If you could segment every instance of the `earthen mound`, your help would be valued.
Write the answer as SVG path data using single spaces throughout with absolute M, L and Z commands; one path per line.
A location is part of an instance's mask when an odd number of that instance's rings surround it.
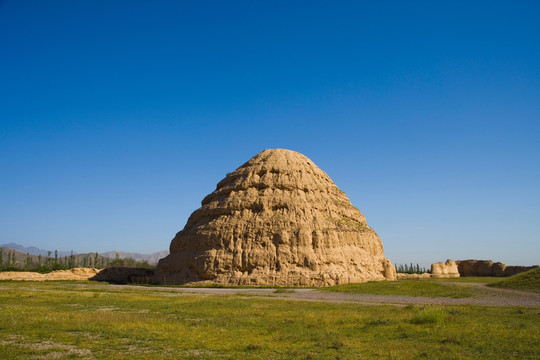
M 440 262 L 431 264 L 431 278 L 456 278 L 461 276 L 458 270 L 458 266 L 456 262 L 452 260 L 448 259 L 445 263 Z
M 304 155 L 290 150 L 273 149 L 262 151 L 217 184 L 217 189 L 202 201 L 202 206 L 191 215 L 186 225 L 171 242 L 170 255 L 159 261 L 156 271 L 156 281 L 168 284 L 178 284 L 203 281 L 224 284 L 285 285 L 301 285 L 322 286 L 372 280 L 395 279 L 395 268 L 384 256 L 382 243 L 376 233 L 368 226 L 362 213 L 352 205 L 347 197 L 326 174 Z
M 29 281 L 38 281 L 61 280 L 68 280 L 85 281 L 97 275 L 101 270 L 94 268 L 74 268 L 67 270 L 58 270 L 43 274 L 35 272 L 21 272 L 17 271 L 11 272 L 0 272 L 0 280 Z
M 515 275 L 539 267 L 537 266 L 508 266 L 500 262 L 494 262 L 491 260 L 482 260 L 471 259 L 467 260 L 456 260 L 460 274 L 465 277 L 472 276 L 494 276 L 505 277 Z

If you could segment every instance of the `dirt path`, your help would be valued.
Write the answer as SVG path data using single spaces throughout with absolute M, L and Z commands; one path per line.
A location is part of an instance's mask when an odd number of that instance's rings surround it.
M 206 295 L 240 295 L 279 299 L 331 302 L 345 302 L 377 305 L 382 304 L 393 304 L 397 305 L 418 304 L 459 305 L 463 304 L 497 306 L 517 306 L 540 307 L 540 294 L 520 291 L 492 288 L 485 286 L 485 284 L 472 283 L 467 285 L 478 286 L 477 296 L 472 298 L 441 298 L 419 297 L 392 295 L 380 295 L 335 293 L 322 291 L 315 289 L 289 289 L 293 292 L 281 293 L 274 289 L 264 288 L 182 288 L 160 287 L 151 287 L 128 285 L 107 285 L 114 288 L 130 288 L 140 290 L 144 289 L 149 291 L 156 290 L 172 292 L 177 292 L 181 294 Z
M 476 287 L 474 297 L 468 298 L 455 298 L 443 297 L 437 298 L 394 295 L 380 295 L 328 292 L 315 289 L 301 289 L 293 288 L 280 292 L 270 288 L 189 288 L 150 286 L 102 284 L 91 282 L 87 284 L 65 284 L 66 291 L 76 291 L 82 288 L 106 290 L 116 290 L 129 289 L 152 292 L 169 296 L 207 295 L 207 296 L 218 295 L 241 296 L 271 299 L 279 299 L 305 301 L 356 303 L 370 305 L 379 305 L 383 304 L 396 305 L 421 304 L 446 305 L 465 305 L 512 306 L 540 307 L 540 293 L 535 293 L 504 289 L 492 288 L 480 283 L 454 284 L 449 286 L 471 285 Z M 26 286 L 18 289 L 37 291 L 52 291 L 57 289 L 38 288 L 30 286 Z M 0 290 L 11 288 L 0 285 Z

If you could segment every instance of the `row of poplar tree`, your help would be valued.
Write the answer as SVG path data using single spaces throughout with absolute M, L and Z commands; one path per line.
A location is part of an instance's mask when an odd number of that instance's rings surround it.
M 420 267 L 420 265 L 418 264 L 414 265 L 411 263 L 409 264 L 395 264 L 396 271 L 399 273 L 417 274 L 421 274 L 429 271 L 428 269 L 424 267 Z
M 17 261 L 15 251 L 11 250 L 5 254 L 0 250 L 0 271 L 33 271 L 43 273 L 58 270 L 65 270 L 79 267 L 98 268 L 117 266 L 151 268 L 147 261 L 137 261 L 131 258 L 120 258 L 117 253 L 115 259 L 101 256 L 97 253 L 90 253 L 83 256 L 79 255 L 74 255 L 72 251 L 70 256 L 58 257 L 58 250 L 54 250 L 54 258 L 49 250 L 47 256 L 38 255 L 36 258 L 27 253 L 24 261 L 18 260 Z

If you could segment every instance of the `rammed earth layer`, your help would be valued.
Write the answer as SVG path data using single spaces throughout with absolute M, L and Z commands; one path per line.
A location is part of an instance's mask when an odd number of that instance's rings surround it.
M 170 248 L 171 254 L 159 262 L 156 273 L 156 281 L 168 284 L 179 284 L 196 281 L 208 281 L 222 284 L 291 285 L 325 286 L 343 283 L 390 279 L 395 279 L 395 268 L 384 256 L 382 243 L 376 233 L 368 226 L 362 213 L 352 205 L 347 197 L 320 168 L 305 156 L 291 150 L 271 149 L 258 154 L 218 183 L 217 189 L 202 201 L 202 206 L 192 214 L 183 230 L 172 240 Z

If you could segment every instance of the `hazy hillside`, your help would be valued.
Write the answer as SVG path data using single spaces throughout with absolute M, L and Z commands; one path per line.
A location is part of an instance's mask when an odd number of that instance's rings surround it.
M 38 255 L 26 255 L 28 254 L 13 249 L 8 247 L 2 246 L 1 249 L 1 256 L 2 262 L 5 266 L 9 266 L 14 264 L 14 266 L 23 266 L 27 260 L 28 256 L 32 262 L 37 263 L 39 259 Z M 11 261 L 10 254 L 14 254 L 14 262 Z
M 166 250 L 150 254 L 145 254 L 129 252 L 116 251 L 112 251 L 100 253 L 100 255 L 108 258 L 115 259 L 117 254 L 120 259 L 131 258 L 137 261 L 146 261 L 151 265 L 155 265 L 160 259 L 168 255 L 169 251 Z
M 108 252 L 106 256 L 96 253 L 70 254 L 66 256 L 60 256 L 51 251 L 49 255 L 33 255 L 28 252 L 23 252 L 7 247 L 1 247 L 0 256 L 0 270 L 4 270 L 8 269 L 15 270 L 32 270 L 42 272 L 53 270 L 67 269 L 75 267 L 89 267 L 102 268 L 112 266 L 143 267 L 148 267 L 155 266 L 160 258 L 166 256 L 169 252 L 160 252 L 147 255 L 134 253 L 118 252 L 118 258 L 116 258 L 117 252 Z
M 31 255 L 38 255 L 47 256 L 47 255 L 49 251 L 51 252 L 51 256 L 54 256 L 54 249 L 53 251 L 44 249 L 42 249 L 32 246 L 27 247 L 12 242 L 10 243 L 0 245 L 0 247 L 4 247 L 12 249 L 20 252 L 26 254 L 27 253 Z M 71 253 L 71 251 L 58 251 L 58 256 L 69 256 Z
M 86 257 L 85 263 L 88 263 L 90 257 L 99 263 L 105 263 L 108 261 L 100 262 L 101 257 L 102 258 L 115 260 L 117 253 L 120 260 L 130 258 L 138 262 L 146 262 L 150 265 L 156 265 L 159 260 L 169 254 L 169 250 L 165 250 L 148 254 L 119 251 L 111 251 L 100 253 L 99 254 L 98 258 L 95 258 L 95 253 L 81 253 L 73 252 L 75 259 L 80 260 L 81 265 Z M 16 261 L 27 261 L 27 254 L 31 255 L 34 262 L 38 262 L 38 256 L 41 255 L 44 259 L 49 254 L 53 259 L 55 255 L 55 251 L 46 250 L 31 246 L 26 247 L 12 242 L 6 244 L 0 245 L 0 247 L 14 250 L 18 253 L 15 255 Z M 57 251 L 57 255 L 59 258 L 71 256 L 71 251 Z
M 94 267 L 101 268 L 111 264 L 111 259 L 100 255 L 96 253 L 77 254 L 65 256 L 59 256 L 59 254 L 55 260 L 55 255 L 52 251 L 50 257 L 47 256 L 47 252 L 45 255 L 33 255 L 28 252 L 23 252 L 7 247 L 1 247 L 1 260 L 0 269 L 12 268 L 23 269 L 30 269 L 39 268 L 40 266 L 53 267 L 57 269 L 61 268 L 76 267 Z

